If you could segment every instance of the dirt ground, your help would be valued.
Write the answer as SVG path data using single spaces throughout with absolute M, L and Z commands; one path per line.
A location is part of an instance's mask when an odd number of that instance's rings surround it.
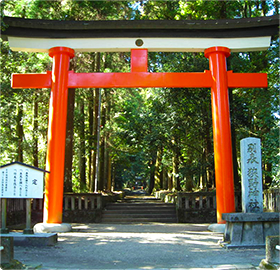
M 218 241 L 222 239 L 222 234 L 214 233 L 206 230 L 209 224 L 176 224 L 149 223 L 145 224 L 72 224 L 73 231 L 71 232 L 58 234 L 58 242 L 55 246 L 37 247 L 15 247 L 14 257 L 25 264 L 35 266 L 42 265 L 41 269 L 155 269 L 210 268 L 226 265 L 224 269 L 255 269 L 263 258 L 265 258 L 265 249 L 244 249 L 226 250 L 218 245 Z

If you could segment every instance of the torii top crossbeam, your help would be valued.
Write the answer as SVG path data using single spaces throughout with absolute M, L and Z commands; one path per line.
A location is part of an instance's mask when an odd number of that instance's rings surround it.
M 231 136 L 228 90 L 229 87 L 267 87 L 267 74 L 252 73 L 248 74 L 235 73 L 227 71 L 226 60 L 231 51 L 246 51 L 267 49 L 270 45 L 271 35 L 277 34 L 279 21 L 277 16 L 258 18 L 209 21 L 96 21 L 88 22 L 29 20 L 17 18 L 4 18 L 7 27 L 2 37 L 9 41 L 10 47 L 14 50 L 41 52 L 48 52 L 53 59 L 53 70 L 44 74 L 14 74 L 12 84 L 13 88 L 51 88 L 48 140 L 48 147 L 46 169 L 51 172 L 46 176 L 44 209 L 44 223 L 62 223 L 65 141 L 68 88 L 90 88 L 101 87 L 105 88 L 126 87 L 174 87 L 211 88 L 214 147 L 216 191 L 217 197 L 217 218 L 219 223 L 223 223 L 222 214 L 235 211 L 232 159 Z M 74 57 L 76 51 L 88 52 L 93 51 L 131 51 L 131 72 L 125 73 L 75 73 L 69 70 L 69 60 Z M 204 51 L 205 57 L 209 58 L 210 67 L 208 71 L 193 73 L 149 73 L 147 68 L 148 58 L 148 51 L 186 51 L 200 52 Z
M 135 48 L 144 48 L 150 51 L 183 51 L 202 52 L 209 47 L 218 46 L 228 47 L 233 52 L 238 52 L 264 50 L 270 46 L 270 37 L 278 33 L 279 20 L 279 16 L 275 16 L 251 18 L 216 20 L 183 20 L 177 21 L 167 20 L 137 20 L 133 21 L 129 20 L 115 21 L 57 21 L 26 19 L 10 17 L 5 17 L 4 20 L 6 30 L 2 32 L 2 38 L 9 41 L 10 46 L 12 50 L 17 50 L 39 52 L 48 52 L 49 48 L 59 46 L 70 47 L 76 51 L 85 52 L 112 51 L 129 51 Z

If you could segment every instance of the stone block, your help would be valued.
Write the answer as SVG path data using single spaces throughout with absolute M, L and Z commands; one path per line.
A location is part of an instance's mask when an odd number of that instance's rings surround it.
M 240 245 L 242 240 L 242 237 L 243 223 L 239 222 L 240 223 L 227 223 L 224 235 L 224 241 L 235 245 Z M 234 235 L 234 237 L 231 236 Z
M 225 213 L 222 215 L 223 219 L 224 220 L 228 222 L 268 222 L 272 221 L 275 222 L 279 222 L 280 214 L 280 213 L 276 212 L 264 212 L 262 213 Z
M 243 224 L 242 239 L 242 243 L 246 243 L 251 245 L 254 246 L 262 245 L 263 246 L 265 242 L 265 238 L 263 224 L 262 222 L 246 222 L 244 223 Z
M 279 235 L 275 236 L 267 236 L 266 239 L 266 259 L 268 262 L 275 263 L 280 263 L 280 251 L 276 249 L 276 245 L 279 245 L 280 243 L 280 239 Z
M 13 232 L 6 235 L 4 237 L 11 238 L 14 244 L 14 246 L 51 246 L 56 244 L 57 242 L 57 234 L 55 233 L 37 233 L 28 235 L 20 233 L 15 233 Z
M 0 235 L 1 243 L 0 245 L 4 248 L 1 251 L 1 264 L 8 263 L 13 260 L 14 256 L 14 245 L 13 238 L 7 237 L 1 236 Z
M 261 248 L 265 247 L 265 240 L 267 236 L 274 235 L 279 235 L 279 221 L 280 213 L 228 213 L 222 215 L 223 219 L 227 221 L 223 242 L 221 242 L 221 245 L 228 248 L 243 248 L 241 247 Z

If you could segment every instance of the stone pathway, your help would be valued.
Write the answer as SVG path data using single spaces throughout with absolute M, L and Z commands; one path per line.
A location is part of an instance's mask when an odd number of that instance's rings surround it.
M 142 224 L 72 224 L 73 231 L 66 233 L 60 233 L 57 245 L 48 247 L 15 247 L 15 252 L 14 257 L 25 264 L 34 266 L 38 265 L 42 265 L 42 269 L 132 269 L 182 270 L 189 269 L 195 270 L 202 269 L 256 269 L 262 259 L 265 258 L 265 249 L 245 249 L 227 250 L 220 247 L 217 242 L 223 238 L 221 234 L 206 231 L 209 224 L 175 224 L 153 223 L 144 223 Z

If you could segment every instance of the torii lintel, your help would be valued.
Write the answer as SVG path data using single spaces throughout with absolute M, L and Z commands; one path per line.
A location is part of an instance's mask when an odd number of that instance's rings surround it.
M 147 63 L 148 49 L 131 49 L 131 72 L 127 73 L 76 73 L 72 71 L 68 71 L 68 88 L 131 88 L 140 87 L 144 88 L 151 87 L 188 88 L 211 88 L 213 84 L 213 79 L 209 70 L 203 72 L 181 73 L 153 73 L 147 72 Z M 261 73 L 234 73 L 231 71 L 227 71 L 228 88 L 248 88 L 267 87 L 267 74 Z M 12 88 L 51 88 L 52 80 L 52 74 L 49 70 L 46 74 L 12 74 Z

